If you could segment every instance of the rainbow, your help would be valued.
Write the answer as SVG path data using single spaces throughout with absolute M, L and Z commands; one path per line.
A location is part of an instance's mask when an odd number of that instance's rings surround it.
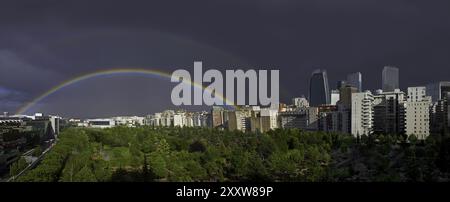
M 22 107 L 15 113 L 18 115 L 23 114 L 29 110 L 35 105 L 49 96 L 67 87 L 83 81 L 85 80 L 103 76 L 114 75 L 128 74 L 151 75 L 157 76 L 170 79 L 172 75 L 166 72 L 158 70 L 147 69 L 139 68 L 118 68 L 114 69 L 102 70 L 80 75 L 65 81 L 53 87 L 35 98 L 31 101 L 26 104 Z M 212 93 L 210 89 L 206 87 L 199 83 L 196 83 L 192 81 L 182 81 L 191 85 L 191 86 L 199 88 Z M 233 102 L 228 100 L 224 96 L 219 94 L 214 94 L 225 103 L 225 105 L 234 107 Z

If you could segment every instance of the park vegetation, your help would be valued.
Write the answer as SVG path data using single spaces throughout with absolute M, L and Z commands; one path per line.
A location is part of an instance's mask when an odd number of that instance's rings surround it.
M 257 181 L 283 182 L 290 181 L 310 182 L 375 181 L 448 181 L 450 170 L 450 137 L 444 133 L 433 135 L 423 141 L 398 135 L 376 135 L 357 137 L 346 134 L 302 131 L 297 129 L 279 129 L 265 133 L 247 133 L 206 128 L 181 128 L 173 127 L 163 128 L 141 127 L 131 128 L 121 127 L 106 129 L 68 128 L 62 132 L 57 143 L 38 166 L 19 177 L 16 181 L 31 182 L 37 181 L 52 182 L 68 182 L 155 181 L 159 182 L 172 181 L 178 182 Z

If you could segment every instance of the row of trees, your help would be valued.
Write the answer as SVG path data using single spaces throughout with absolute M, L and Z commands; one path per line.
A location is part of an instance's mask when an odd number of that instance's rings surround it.
M 266 133 L 244 133 L 237 131 L 224 131 L 207 128 L 159 128 L 141 127 L 135 128 L 118 127 L 109 129 L 68 128 L 60 136 L 59 142 L 38 167 L 20 177 L 18 181 L 193 181 L 444 181 L 448 180 L 449 164 L 449 137 L 445 135 L 435 135 L 424 141 L 407 141 L 404 137 L 391 135 L 365 136 L 356 138 L 350 135 L 334 133 L 308 132 L 295 129 L 270 131 Z

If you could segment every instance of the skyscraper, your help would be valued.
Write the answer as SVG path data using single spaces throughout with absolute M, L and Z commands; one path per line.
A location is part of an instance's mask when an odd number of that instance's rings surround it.
M 310 80 L 309 99 L 311 107 L 312 106 L 318 106 L 324 104 L 329 104 L 330 102 L 330 95 L 328 81 L 326 70 L 322 70 L 318 69 L 313 72 L 311 77 Z
M 358 92 L 362 92 L 362 74 L 359 72 L 355 72 L 357 73 L 354 73 L 347 75 L 347 85 L 349 85 L 358 89 Z
M 426 90 L 427 96 L 431 96 L 433 102 L 437 102 L 446 98 L 447 93 L 450 92 L 450 81 L 440 81 L 440 82 L 429 84 L 426 86 Z
M 340 91 L 339 100 L 337 103 L 338 109 L 337 111 L 338 115 L 338 131 L 346 133 L 351 133 L 351 115 L 352 99 L 352 95 L 353 93 L 357 93 L 357 88 L 347 84 L 345 87 L 341 87 Z
M 433 103 L 431 107 L 430 120 L 430 128 L 432 133 L 440 133 L 444 130 L 450 130 L 450 101 L 449 103 L 450 97 L 450 92 L 448 92 L 445 96 Z M 428 89 L 427 87 L 427 92 L 426 92 L 428 95 Z
M 399 89 L 399 69 L 395 67 L 391 66 L 386 66 L 383 68 L 382 75 L 382 88 L 384 92 L 391 92 L 395 90 L 395 89 Z
M 353 93 L 357 93 L 357 88 L 349 85 L 346 86 L 341 88 L 340 91 L 339 101 L 337 104 L 342 106 L 346 108 L 351 108 L 352 103 L 351 102 L 352 95 Z

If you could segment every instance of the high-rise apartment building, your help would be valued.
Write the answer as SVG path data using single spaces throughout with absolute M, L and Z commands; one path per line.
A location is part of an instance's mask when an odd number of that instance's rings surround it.
M 358 89 L 354 87 L 347 84 L 346 86 L 340 88 L 340 99 L 337 103 L 337 112 L 336 110 L 338 121 L 337 125 L 338 127 L 338 131 L 340 132 L 347 133 L 351 133 L 351 115 L 352 99 L 352 95 L 353 93 L 357 93 Z
M 450 101 L 450 92 L 449 92 L 439 100 L 436 101 L 438 102 L 433 102 L 431 107 L 430 114 L 430 122 L 431 128 L 430 128 L 432 133 L 440 133 L 445 130 L 450 131 Z
M 373 111 L 374 97 L 370 91 L 365 91 L 367 92 L 353 93 L 352 96 L 351 119 L 351 132 L 354 136 L 363 135 L 368 135 L 372 133 L 373 129 Z
M 407 93 L 406 112 L 406 116 L 405 120 L 406 124 L 406 135 L 415 135 L 419 139 L 424 139 L 429 136 L 430 132 L 430 115 L 431 97 L 426 95 L 426 87 L 409 87 Z
M 338 107 L 334 105 L 323 105 L 319 107 L 318 108 L 318 109 L 317 130 L 321 131 L 330 132 L 336 132 L 341 131 L 342 122 L 340 117 L 340 113 L 338 111 Z
M 380 92 L 374 95 L 374 125 L 373 129 L 374 133 L 389 134 L 405 134 L 405 105 L 406 107 L 405 98 L 405 93 L 397 89 L 390 92 Z

